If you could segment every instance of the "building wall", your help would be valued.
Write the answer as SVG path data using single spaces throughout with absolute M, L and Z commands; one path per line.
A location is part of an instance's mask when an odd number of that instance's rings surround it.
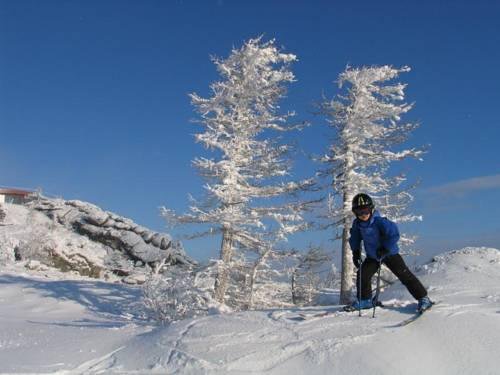
M 0 203 L 22 204 L 26 203 L 25 202 L 25 198 L 23 196 L 15 195 L 10 195 L 0 194 Z

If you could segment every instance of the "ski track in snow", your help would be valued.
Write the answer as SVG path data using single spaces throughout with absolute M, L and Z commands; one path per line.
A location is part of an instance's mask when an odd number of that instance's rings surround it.
M 254 331 L 248 330 L 226 334 L 215 333 L 204 337 L 189 337 L 189 333 L 197 328 L 204 329 L 203 324 L 210 324 L 209 320 L 202 322 L 195 320 L 188 324 L 180 334 L 174 335 L 175 339 L 162 340 L 160 344 L 164 349 L 171 348 L 166 361 L 159 359 L 153 368 L 159 369 L 164 368 L 170 373 L 183 373 L 187 368 L 196 369 L 193 373 L 232 373 L 247 372 L 251 363 L 252 372 L 271 372 L 296 357 L 302 356 L 312 363 L 321 363 L 328 359 L 329 355 L 346 349 L 351 345 L 363 342 L 375 334 L 377 326 L 372 324 L 362 333 L 353 335 L 347 322 L 340 320 L 332 320 L 328 322 L 326 317 L 324 324 L 320 326 L 307 327 L 307 325 L 275 321 L 262 324 L 260 328 Z M 213 362 L 206 360 L 207 355 L 215 352 L 222 353 L 226 352 L 230 354 L 222 355 L 223 359 Z M 329 330 L 344 331 L 343 335 L 338 335 L 334 338 L 316 336 L 322 332 L 328 334 Z M 198 349 L 198 355 L 179 349 L 183 346 L 190 347 L 195 350 L 201 346 L 205 346 L 202 351 Z M 248 320 L 247 314 L 240 315 L 236 314 L 229 319 L 240 320 Z M 230 352 L 236 348 L 237 353 L 231 356 Z M 208 348 L 204 345 L 208 340 Z
M 184 367 L 190 362 L 196 362 L 200 363 L 203 367 L 207 368 L 208 367 L 212 368 L 213 366 L 209 364 L 209 362 L 197 357 L 196 356 L 185 351 L 181 350 L 181 345 L 183 340 L 188 336 L 189 332 L 196 324 L 200 322 L 201 318 L 200 320 L 195 320 L 190 323 L 183 329 L 175 340 L 173 344 L 169 345 L 162 342 L 161 345 L 165 347 L 171 347 L 165 366 L 167 368 L 176 367 L 180 369 Z
M 85 362 L 75 368 L 68 370 L 63 370 L 56 373 L 58 375 L 63 375 L 84 374 L 88 374 L 95 373 L 96 370 L 98 370 L 100 364 L 124 348 L 124 345 L 115 350 L 111 351 L 111 352 Z
M 175 353 L 180 353 L 184 354 L 179 349 L 180 344 L 183 338 L 186 337 L 189 331 L 196 323 L 196 321 L 193 321 L 193 322 L 186 326 L 186 327 L 175 341 L 173 347 L 170 352 L 167 362 L 167 366 L 171 364 Z

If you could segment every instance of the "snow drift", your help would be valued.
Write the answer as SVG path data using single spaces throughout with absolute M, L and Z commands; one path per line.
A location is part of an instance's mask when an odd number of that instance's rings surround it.
M 28 275 L 0 274 L 0 317 L 0 373 L 141 373 L 223 374 L 250 373 L 290 374 L 446 374 L 499 374 L 498 345 L 500 338 L 500 250 L 488 248 L 467 248 L 437 256 L 417 273 L 429 290 L 430 297 L 440 303 L 413 324 L 399 328 L 394 326 L 414 312 L 416 305 L 402 285 L 396 283 L 381 294 L 387 308 L 378 310 L 375 320 L 368 311 L 358 318 L 357 313 L 335 313 L 323 318 L 301 321 L 294 319 L 299 311 L 324 309 L 320 308 L 256 311 L 208 316 L 177 322 L 167 326 L 154 326 L 143 319 L 138 302 L 137 288 L 89 280 L 40 280 Z

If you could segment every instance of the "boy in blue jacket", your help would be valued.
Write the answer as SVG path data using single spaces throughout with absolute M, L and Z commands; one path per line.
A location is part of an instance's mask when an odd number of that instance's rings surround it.
M 399 252 L 398 241 L 400 236 L 398 228 L 395 223 L 380 215 L 375 209 L 373 201 L 366 193 L 356 194 L 352 202 L 352 210 L 356 217 L 351 228 L 349 242 L 353 255 L 353 262 L 357 269 L 357 300 L 351 305 L 351 309 L 365 309 L 373 307 L 371 284 L 371 279 L 378 269 L 380 262 L 386 265 L 406 287 L 410 293 L 418 302 L 418 311 L 422 312 L 431 307 L 432 303 L 428 296 L 425 288 L 407 267 Z M 361 263 L 361 243 L 362 239 L 367 258 Z

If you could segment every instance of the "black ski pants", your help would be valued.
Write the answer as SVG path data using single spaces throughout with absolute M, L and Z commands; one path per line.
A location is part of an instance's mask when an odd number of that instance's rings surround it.
M 408 268 L 400 254 L 396 254 L 384 258 L 382 262 L 391 270 L 406 287 L 412 296 L 417 300 L 428 295 L 425 288 L 412 272 Z M 371 282 L 373 275 L 377 272 L 379 265 L 378 260 L 371 258 L 366 258 L 361 265 L 357 273 L 357 278 L 358 300 L 359 298 L 360 281 L 359 278 L 361 272 L 361 299 L 372 299 L 372 291 Z

